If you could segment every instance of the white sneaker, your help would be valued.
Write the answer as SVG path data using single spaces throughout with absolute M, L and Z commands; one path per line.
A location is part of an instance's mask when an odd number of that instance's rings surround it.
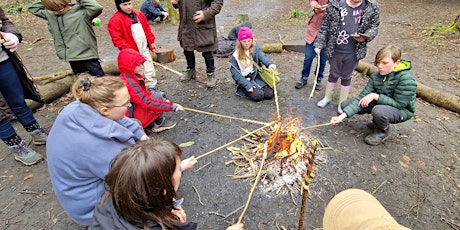
M 322 108 L 326 107 L 326 106 L 331 102 L 325 99 L 323 99 L 321 100 L 317 103 L 317 107 L 318 106 Z

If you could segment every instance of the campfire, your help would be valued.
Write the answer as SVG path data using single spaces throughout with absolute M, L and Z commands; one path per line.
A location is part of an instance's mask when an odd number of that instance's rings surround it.
M 231 178 L 248 178 L 255 177 L 260 169 L 263 176 L 261 180 L 264 185 L 266 192 L 274 192 L 278 195 L 283 188 L 290 192 L 292 200 L 295 204 L 294 194 L 305 189 L 309 194 L 309 187 L 310 179 L 313 175 L 313 167 L 317 141 L 307 134 L 302 132 L 302 128 L 299 128 L 300 120 L 296 118 L 289 118 L 278 121 L 258 132 L 250 133 L 249 137 L 242 139 L 246 141 L 242 147 L 227 147 L 227 149 L 235 155 L 227 164 L 234 164 L 237 166 Z

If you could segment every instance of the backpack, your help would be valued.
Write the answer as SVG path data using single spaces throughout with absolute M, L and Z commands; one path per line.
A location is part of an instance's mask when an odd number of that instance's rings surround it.
M 237 40 L 231 40 L 222 36 L 221 36 L 219 37 L 218 38 L 218 47 L 216 51 L 216 56 L 220 58 L 225 58 L 230 56 L 233 54 L 236 44 Z

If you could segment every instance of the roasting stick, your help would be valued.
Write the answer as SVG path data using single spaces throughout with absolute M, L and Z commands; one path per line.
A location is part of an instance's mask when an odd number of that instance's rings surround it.
M 177 74 L 181 76 L 183 76 L 183 73 L 180 72 L 168 67 L 157 62 L 153 61 L 154 64 L 162 67 L 165 69 Z
M 278 97 L 277 88 L 276 86 L 274 74 L 275 74 L 273 70 L 272 73 L 273 76 L 272 77 L 273 81 L 274 89 L 275 102 L 277 114 L 277 119 L 280 120 L 281 118 L 280 112 L 279 109 Z
M 270 122 L 270 123 L 260 128 L 246 134 L 247 135 L 242 136 L 239 138 L 232 141 L 217 148 L 199 156 L 194 159 L 198 160 L 204 157 L 212 154 L 223 148 L 224 148 L 237 142 L 252 135 L 252 134 L 260 131 L 267 127 L 271 126 L 271 125 L 276 122 Z
M 318 143 L 316 139 L 312 141 L 312 145 L 309 153 L 308 156 L 309 165 L 307 166 L 307 170 L 304 174 L 303 176 L 305 181 L 302 184 L 302 200 L 301 209 L 299 217 L 298 228 L 299 230 L 303 230 L 304 218 L 305 211 L 307 202 L 307 197 L 310 193 L 309 186 L 311 179 L 313 171 L 314 160 L 316 153 L 317 145 Z
M 264 151 L 263 155 L 259 168 L 255 181 L 251 189 L 248 199 L 244 208 L 239 218 L 237 223 L 241 223 L 245 213 L 246 212 L 249 205 L 254 191 L 257 185 L 261 174 L 265 159 L 266 159 L 267 155 L 268 142 L 265 142 L 264 145 Z
M 184 110 L 193 112 L 200 113 L 213 116 L 217 116 L 218 117 L 231 119 L 238 120 L 245 122 L 253 123 L 263 125 L 268 125 L 271 123 L 257 121 L 248 119 L 241 118 L 229 116 L 217 114 L 218 113 L 213 113 L 200 110 L 189 108 L 183 107 Z
M 305 127 L 299 129 L 302 130 L 303 130 L 315 128 L 325 126 L 332 125 L 332 123 L 330 122 L 328 123 L 321 124 Z
M 315 77 L 313 84 L 313 87 L 310 94 L 308 102 L 309 100 L 310 102 L 310 100 L 313 96 L 315 90 L 316 84 L 318 78 L 320 63 L 320 56 L 321 55 L 317 54 L 317 65 Z

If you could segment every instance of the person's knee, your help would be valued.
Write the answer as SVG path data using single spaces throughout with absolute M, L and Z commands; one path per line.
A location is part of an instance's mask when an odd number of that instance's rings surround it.
M 258 101 L 262 101 L 264 98 L 264 94 L 263 90 L 259 88 L 255 88 L 251 94 L 250 97 L 251 95 L 251 100 L 258 102 Z

